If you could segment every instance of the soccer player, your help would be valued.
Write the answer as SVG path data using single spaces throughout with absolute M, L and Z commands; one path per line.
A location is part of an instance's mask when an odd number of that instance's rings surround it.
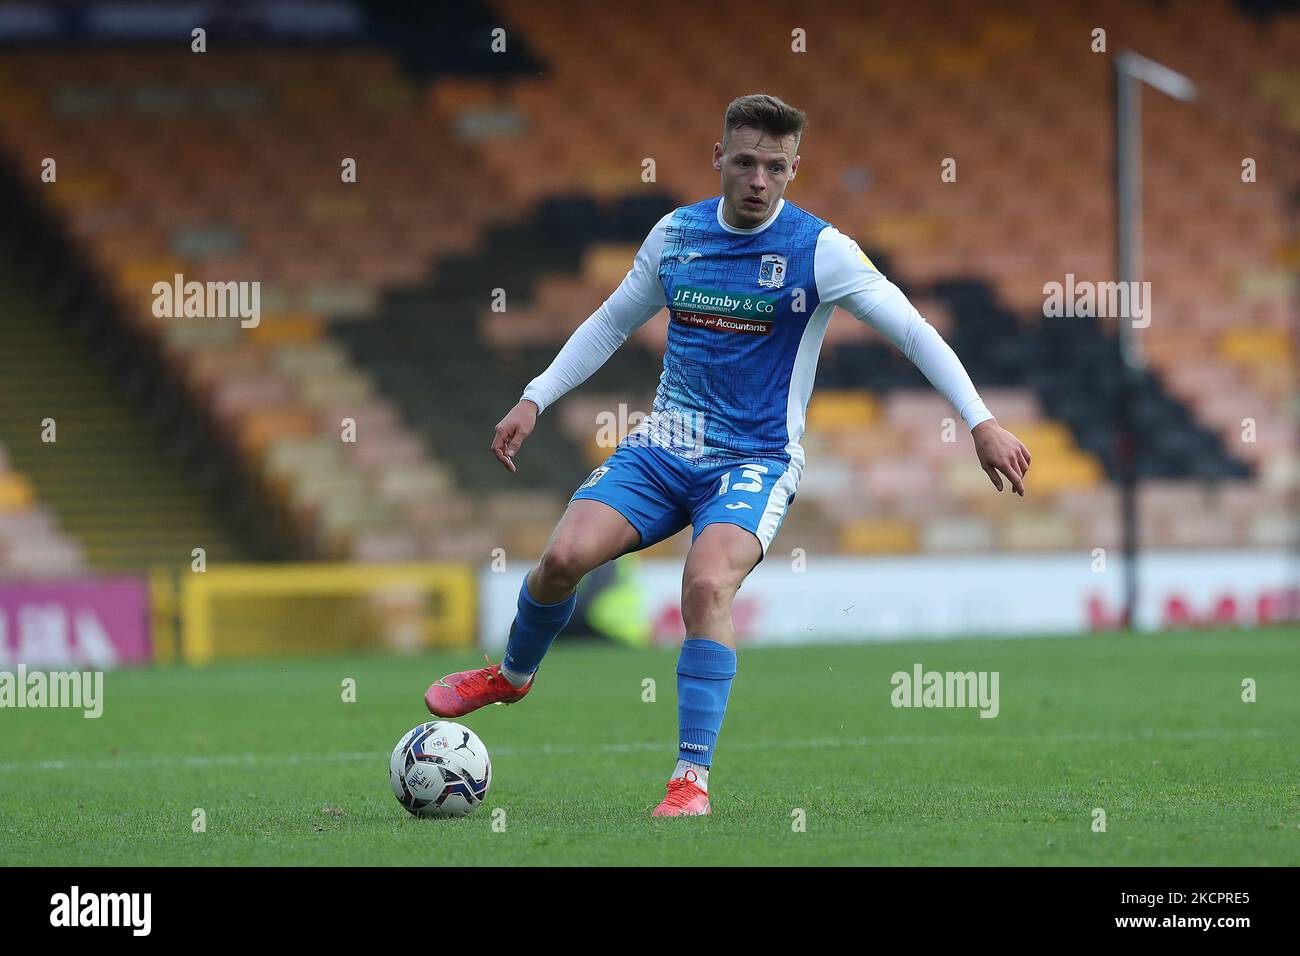
M 576 586 L 587 572 L 625 553 L 646 548 L 691 524 L 694 536 L 684 567 L 681 606 L 686 632 L 678 663 L 679 758 L 655 817 L 709 814 L 708 776 L 737 663 L 731 605 L 743 580 L 765 555 L 796 493 L 805 466 L 801 440 L 821 342 L 835 305 L 888 336 L 952 404 L 970 429 L 980 465 L 1000 492 L 1005 478 L 1022 497 L 1030 452 L 989 413 L 955 353 L 848 236 L 782 197 L 800 167 L 799 145 L 806 116 L 772 95 L 739 96 L 726 109 L 722 141 L 713 146 L 713 166 L 721 175 L 722 195 L 673 210 L 652 228 L 620 286 L 577 330 L 496 427 L 491 451 L 513 473 L 517 453 L 543 411 L 599 368 L 632 332 L 667 306 L 670 318 L 662 373 L 651 413 L 577 489 L 538 563 L 523 581 L 502 664 L 448 675 L 431 686 L 424 699 L 433 715 L 455 718 L 488 704 L 518 702 L 531 690 L 539 663 L 573 612 Z

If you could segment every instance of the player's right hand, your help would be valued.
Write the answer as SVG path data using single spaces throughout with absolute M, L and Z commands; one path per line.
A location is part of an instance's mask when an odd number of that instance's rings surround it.
M 523 442 L 534 429 L 538 412 L 538 406 L 530 400 L 522 400 L 496 425 L 494 438 L 491 448 L 496 458 L 513 474 L 517 469 L 513 459 Z

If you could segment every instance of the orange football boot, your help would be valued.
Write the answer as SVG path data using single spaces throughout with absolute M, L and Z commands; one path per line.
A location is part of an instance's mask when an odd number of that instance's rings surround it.
M 708 793 L 696 784 L 697 776 L 694 770 L 687 770 L 682 777 L 667 781 L 667 796 L 651 814 L 655 817 L 664 817 L 709 815 L 711 811 Z
M 446 718 L 454 718 L 464 716 L 489 704 L 500 703 L 509 704 L 519 701 L 529 692 L 535 680 L 535 675 L 522 688 L 516 688 L 500 672 L 500 665 L 490 663 L 486 667 L 446 675 L 428 688 L 424 697 L 427 708 L 433 715 Z

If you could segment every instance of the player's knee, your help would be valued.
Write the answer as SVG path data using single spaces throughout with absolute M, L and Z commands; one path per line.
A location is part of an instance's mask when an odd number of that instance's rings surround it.
M 549 587 L 570 590 L 575 587 L 589 569 L 586 565 L 587 561 L 582 549 L 569 539 L 561 539 L 551 543 L 542 556 L 540 563 L 541 578 Z
M 686 581 L 683 591 L 682 610 L 684 620 L 689 630 L 693 622 L 703 623 L 728 609 L 732 595 L 732 589 L 724 582 L 715 576 L 707 574 L 695 574 Z

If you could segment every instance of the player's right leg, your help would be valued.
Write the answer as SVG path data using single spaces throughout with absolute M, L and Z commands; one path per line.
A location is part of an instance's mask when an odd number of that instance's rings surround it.
M 602 564 L 638 547 L 641 535 L 621 513 L 604 502 L 578 499 L 571 501 L 538 563 L 524 579 L 501 667 L 501 675 L 516 688 L 526 689 L 551 644 L 572 616 L 576 603 L 576 588 L 585 575 Z
M 589 571 L 625 553 L 648 546 L 679 531 L 688 522 L 684 490 L 664 453 L 648 447 L 624 444 L 580 486 L 556 528 L 537 566 L 527 575 L 521 587 L 515 617 L 502 663 L 446 676 L 431 686 L 424 697 L 429 710 L 437 716 L 459 717 L 490 703 L 513 703 L 527 694 L 538 666 L 556 636 L 568 622 L 576 604 L 576 585 Z
M 577 584 L 588 571 L 638 546 L 639 534 L 622 514 L 603 503 L 587 500 L 573 500 L 553 532 L 539 563 L 525 576 L 503 663 L 448 675 L 431 685 L 424 698 L 434 716 L 459 717 L 492 703 L 513 703 L 523 698 L 532 687 L 532 676 L 550 644 L 567 623 L 575 608 Z

